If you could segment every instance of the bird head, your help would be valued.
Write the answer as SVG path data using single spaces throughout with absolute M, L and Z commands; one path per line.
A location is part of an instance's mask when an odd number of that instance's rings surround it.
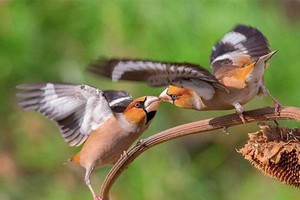
M 131 123 L 136 124 L 143 126 L 145 126 L 149 125 L 151 121 L 154 117 L 161 101 L 158 97 L 154 96 L 144 96 L 133 100 L 127 107 L 123 113 L 128 121 Z
M 196 93 L 194 90 L 186 88 L 179 87 L 171 85 L 169 85 L 159 96 L 159 98 L 163 101 L 171 103 L 178 107 L 189 109 L 193 109 L 200 110 L 201 108 L 201 102 L 200 98 Z

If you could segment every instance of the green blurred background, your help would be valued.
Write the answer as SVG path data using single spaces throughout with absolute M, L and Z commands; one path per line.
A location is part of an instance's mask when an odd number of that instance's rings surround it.
M 91 195 L 83 180 L 84 170 L 78 165 L 62 163 L 80 149 L 71 148 L 62 140 L 54 123 L 35 112 L 23 112 L 16 104 L 15 85 L 34 82 L 66 82 L 91 84 L 101 89 L 126 89 L 135 97 L 148 94 L 153 95 L 159 94 L 163 88 L 153 89 L 142 83 L 133 83 L 129 82 L 111 83 L 108 79 L 96 77 L 85 70 L 87 64 L 101 56 L 118 57 L 143 58 L 166 61 L 186 61 L 199 63 L 209 69 L 209 57 L 212 46 L 228 31 L 239 23 L 255 26 L 266 35 L 273 50 L 280 50 L 271 60 L 270 65 L 265 74 L 266 84 L 270 91 L 283 105 L 300 106 L 300 49 L 300 10 L 299 1 L 255 1 L 251 0 L 237 1 L 161 1 L 157 0 L 131 1 L 58 1 L 26 1 L 0 0 L 0 182 L 0 200 L 26 199 L 63 200 L 91 199 Z M 244 145 L 247 139 L 247 133 L 258 130 L 256 123 L 228 129 L 229 135 L 219 131 L 184 137 L 153 148 L 134 161 L 122 175 L 113 188 L 111 195 L 112 199 L 141 199 L 145 200 L 160 199 L 216 199 L 220 200 L 257 199 L 273 200 L 290 199 L 299 199 L 300 193 L 299 189 L 284 185 L 264 175 L 249 164 L 236 150 Z M 229 113 L 234 111 L 200 112 L 180 109 L 163 103 L 152 125 L 142 137 L 146 137 L 165 129 L 188 122 Z M 111 167 L 95 170 L 92 176 L 92 183 L 97 192 L 105 175 Z M 245 106 L 246 110 L 273 104 L 271 100 L 266 97 L 262 99 L 256 98 Z M 280 122 L 280 124 L 292 127 L 300 125 L 296 123 Z

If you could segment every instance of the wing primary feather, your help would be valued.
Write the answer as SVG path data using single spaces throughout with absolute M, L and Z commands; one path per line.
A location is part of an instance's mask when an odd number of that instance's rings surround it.
M 62 137 L 65 139 L 69 137 L 74 134 L 74 133 L 79 132 L 80 127 L 76 127 L 73 129 L 67 129 L 69 130 L 65 129 L 64 129 L 62 133 Z
M 24 90 L 17 93 L 16 96 L 22 99 L 17 103 L 25 110 L 35 110 L 46 116 L 47 118 L 55 121 L 59 128 L 62 136 L 71 146 L 76 146 L 82 144 L 95 127 L 101 126 L 101 125 L 112 113 L 109 103 L 103 96 L 103 92 L 91 86 L 84 85 L 57 83 L 59 84 L 51 83 L 39 83 L 35 84 L 25 84 L 16 86 L 17 89 Z M 126 96 L 128 93 L 123 92 L 121 94 Z M 85 117 L 85 123 L 83 126 L 83 120 Z M 87 108 L 90 112 L 85 112 Z M 100 114 L 106 115 L 104 117 Z
M 237 25 L 233 30 L 225 34 L 223 38 L 219 41 L 216 44 L 213 48 L 210 58 L 211 66 L 214 71 L 214 75 L 219 68 L 229 66 L 242 67 L 246 66 L 254 61 L 260 57 L 269 53 L 270 51 L 268 41 L 264 35 L 257 29 L 253 27 L 244 25 Z M 251 59 L 246 59 L 242 62 L 240 62 L 240 57 L 247 56 Z M 226 62 L 222 62 L 222 60 L 227 60 Z
M 78 131 L 74 133 L 67 138 L 65 138 L 65 141 L 69 143 L 71 146 L 75 146 L 82 141 L 79 140 L 81 139 L 85 136 L 79 133 L 81 132 Z
M 140 60 L 118 59 L 106 59 L 102 58 L 97 61 L 91 64 L 88 69 L 96 74 L 109 77 L 116 81 L 120 79 L 124 80 L 139 81 L 145 81 L 151 86 L 157 87 L 172 84 L 182 79 L 188 79 L 192 78 L 199 79 L 205 81 L 209 83 L 216 83 L 216 86 L 223 88 L 220 84 L 211 73 L 204 68 L 198 65 L 186 62 L 180 63 L 172 62 L 174 63 L 152 61 L 148 60 Z

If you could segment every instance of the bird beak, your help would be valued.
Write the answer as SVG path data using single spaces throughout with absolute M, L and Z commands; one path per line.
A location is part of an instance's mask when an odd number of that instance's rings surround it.
M 274 50 L 276 51 L 271 51 L 273 52 L 269 53 L 266 55 L 264 56 L 267 56 L 267 60 L 270 60 L 268 59 L 272 58 L 272 57 L 276 52 L 277 54 L 277 50 Z
M 263 56 L 261 57 L 267 61 L 278 51 L 276 50 L 271 52 L 270 53 Z
M 159 99 L 166 102 L 173 103 L 173 102 L 170 96 L 167 94 L 168 88 L 167 88 L 159 95 Z
M 159 106 L 161 101 L 158 97 L 154 96 L 147 96 L 147 98 L 144 104 L 145 109 L 148 113 L 150 112 L 155 111 L 157 110 Z
M 255 64 L 255 65 L 259 65 L 263 64 L 265 69 L 267 66 L 268 68 L 268 61 L 277 51 L 278 50 L 274 51 L 273 51 L 263 56 L 259 57 Z

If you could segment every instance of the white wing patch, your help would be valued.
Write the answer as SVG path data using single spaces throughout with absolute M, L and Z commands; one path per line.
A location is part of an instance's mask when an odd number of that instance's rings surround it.
M 179 74 L 189 74 L 189 76 L 193 76 L 202 75 L 203 77 L 203 73 L 200 69 L 198 70 L 195 69 L 185 65 L 184 64 L 180 66 L 172 64 L 163 63 L 147 61 L 121 61 L 116 65 L 115 65 L 111 73 L 112 81 L 116 81 L 120 80 L 123 74 L 127 72 L 140 71 L 144 71 L 151 74 L 151 70 L 153 72 L 152 75 L 156 74 L 159 75 L 163 74 L 168 75 L 175 75 L 175 76 Z
M 111 117 L 112 117 L 112 113 L 104 96 L 100 95 L 100 96 L 88 98 L 86 103 L 84 116 L 83 117 L 83 121 L 80 130 L 82 134 L 88 135 L 91 133 L 90 132 L 95 130 L 102 125 L 105 121 Z
M 129 96 L 125 97 L 123 97 L 113 100 L 109 102 L 109 106 L 112 107 L 117 104 L 124 101 L 133 99 Z
M 53 111 L 48 113 L 50 119 L 54 119 L 59 120 L 63 119 L 72 113 L 76 107 L 80 106 L 83 102 L 82 101 L 78 101 L 76 98 L 67 96 L 63 97 L 59 97 L 56 93 L 55 91 L 54 84 L 49 83 L 48 82 L 46 86 L 41 88 L 44 92 L 44 98 L 40 103 L 44 102 L 44 105 L 41 106 L 38 111 L 49 110 Z M 47 112 L 43 114 L 47 115 Z
M 227 59 L 232 61 L 234 65 L 235 63 L 235 61 L 244 56 L 248 56 L 248 52 L 245 48 L 244 50 L 239 50 L 232 52 L 227 53 L 219 56 L 215 58 L 211 64 L 211 66 L 218 61 L 225 60 Z
M 229 44 L 233 46 L 235 50 L 230 52 L 227 52 L 223 54 L 218 56 L 212 61 L 211 66 L 213 66 L 216 62 L 224 60 L 228 60 L 227 59 L 233 62 L 233 64 L 234 65 L 238 64 L 239 63 L 234 63 L 237 60 L 241 57 L 244 56 L 248 55 L 248 51 L 246 47 L 244 46 L 243 46 L 242 42 L 244 42 L 247 40 L 246 36 L 240 33 L 236 32 L 230 32 L 226 34 L 225 35 L 221 41 L 224 44 Z M 213 46 L 213 51 L 216 50 L 215 46 L 214 48 Z
M 226 43 L 230 43 L 235 46 L 236 45 L 247 40 L 246 36 L 240 33 L 236 32 L 230 32 L 226 34 L 225 35 L 222 39 L 221 42 Z
M 116 82 L 116 81 L 120 80 L 122 76 L 125 72 L 134 71 L 141 71 L 151 69 L 155 70 L 164 68 L 166 66 L 162 66 L 165 64 L 149 62 L 137 61 L 120 61 L 114 68 L 112 72 L 112 80 Z
M 212 74 L 205 69 L 198 65 L 182 62 L 184 63 L 172 63 L 149 61 L 120 60 L 118 61 L 114 60 L 115 64 L 108 67 L 112 69 L 110 73 L 113 81 L 117 81 L 121 79 L 128 80 L 142 81 L 146 81 L 150 86 L 154 86 L 156 87 L 168 85 L 174 85 L 182 87 L 191 88 L 195 89 L 197 93 L 201 94 L 205 99 L 209 99 L 213 96 L 214 92 L 214 88 L 218 88 L 223 90 L 227 90 Z M 186 87 L 187 83 L 183 84 L 186 80 L 190 80 L 191 82 L 188 87 Z

